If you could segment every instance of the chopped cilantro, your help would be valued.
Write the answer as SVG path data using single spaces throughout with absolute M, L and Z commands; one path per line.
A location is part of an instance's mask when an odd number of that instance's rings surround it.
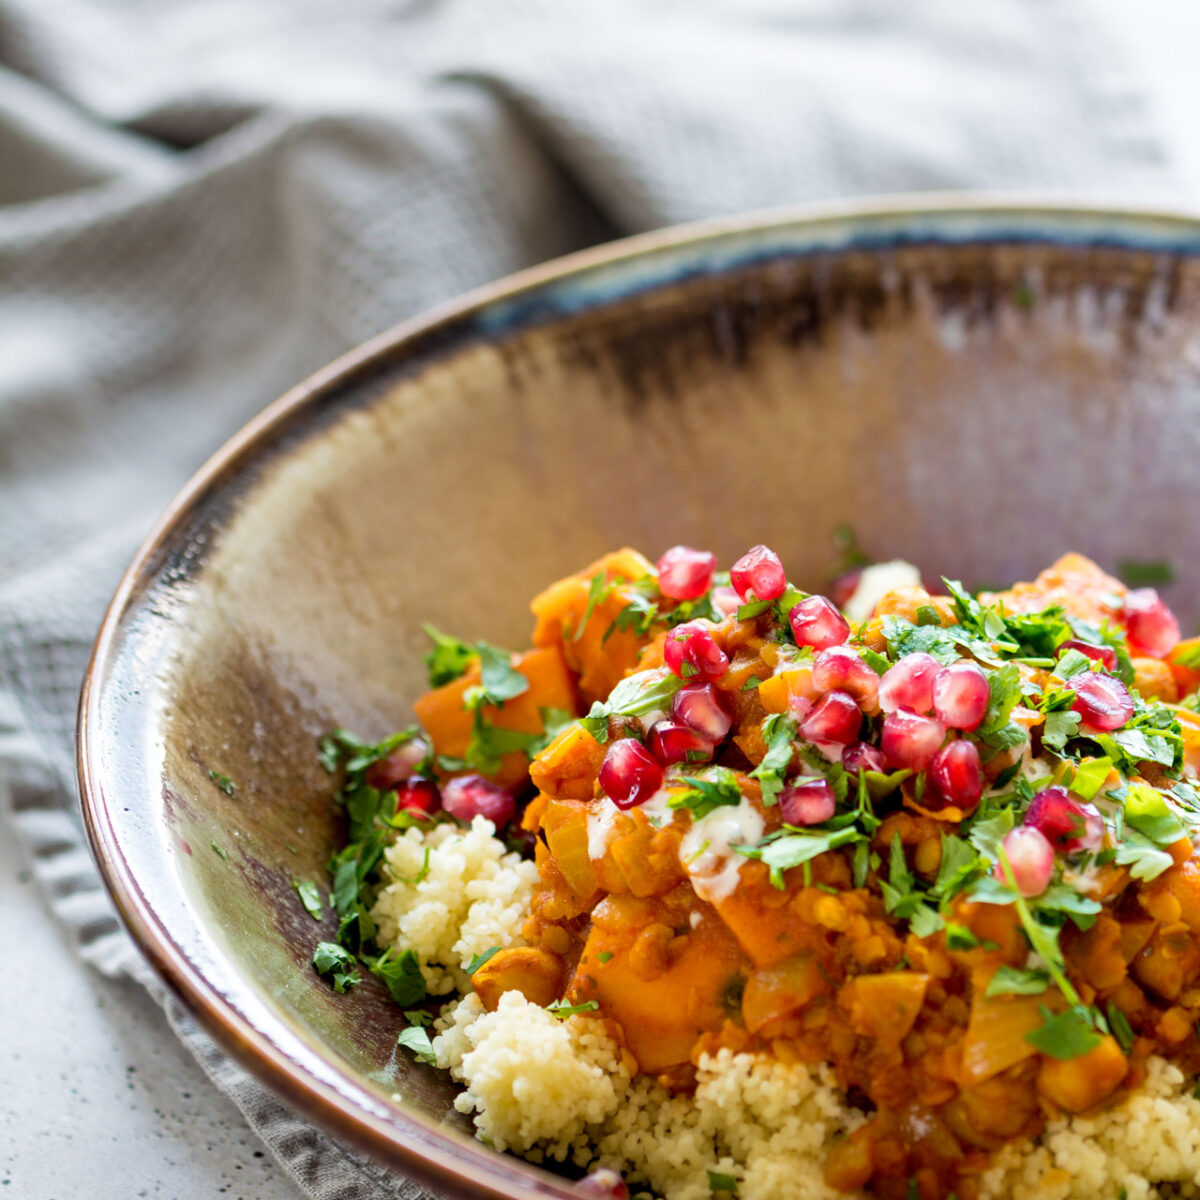
M 762 723 L 762 734 L 767 750 L 762 760 L 751 773 L 751 777 L 761 782 L 763 804 L 768 807 L 774 806 L 783 787 L 793 756 L 793 742 L 797 729 L 796 722 L 784 714 L 771 714 Z
M 1074 776 L 1069 783 L 1069 790 L 1086 801 L 1092 801 L 1113 770 L 1113 762 L 1107 756 L 1085 760 L 1077 764 Z
M 1160 846 L 1169 846 L 1185 835 L 1184 828 L 1178 818 L 1168 805 L 1163 794 L 1149 785 L 1135 782 L 1129 785 L 1125 800 L 1125 824 Z
M 228 776 L 215 769 L 209 769 L 208 774 L 209 778 L 216 784 L 218 788 L 228 796 L 233 796 L 236 789 L 236 785 L 232 779 Z
M 434 1066 L 438 1064 L 427 1029 L 418 1025 L 411 1025 L 398 1034 L 397 1044 L 411 1051 L 418 1060 Z
M 887 881 L 879 881 L 886 911 L 900 919 L 909 919 L 913 933 L 920 937 L 929 936 L 943 926 L 942 918 L 931 905 L 925 894 L 915 888 L 913 875 L 909 870 L 900 838 L 896 833 L 891 842 L 889 861 L 889 877 Z
M 891 662 L 887 657 L 868 647 L 864 646 L 859 648 L 859 655 L 867 665 L 879 675 L 883 675 L 891 666 Z
M 465 968 L 465 972 L 468 976 L 472 976 L 493 957 L 500 951 L 501 947 L 497 946 L 491 946 L 487 950 L 472 957 Z
M 987 998 L 1002 995 L 1036 995 L 1045 992 L 1050 985 L 1050 977 L 1046 971 L 1013 967 L 1003 963 L 996 971 L 989 982 L 985 994 Z
M 954 835 L 941 833 L 941 856 L 938 873 L 932 891 L 934 896 L 942 900 L 951 898 L 964 888 L 972 877 L 986 866 L 973 845 Z
M 769 836 L 755 846 L 736 846 L 736 850 L 745 856 L 761 860 L 770 870 L 770 883 L 781 891 L 785 887 L 783 876 L 785 870 L 807 863 L 817 856 L 830 850 L 864 840 L 864 835 L 852 826 L 835 829 L 812 829 L 805 831 L 783 831 Z
M 1093 665 L 1093 660 L 1078 649 L 1071 648 L 1060 657 L 1054 667 L 1053 675 L 1062 680 L 1066 680 L 1079 673 L 1090 671 Z
M 597 958 L 602 964 L 610 961 L 614 956 L 613 952 L 609 951 L 603 951 L 598 953 Z
M 559 999 L 546 1006 L 546 1011 L 550 1013 L 559 1019 L 565 1019 L 573 1015 L 599 1010 L 599 1001 L 591 1000 L 572 1005 L 563 1000 Z
M 989 706 L 983 722 L 976 731 L 976 735 L 981 742 L 998 750 L 1019 745 L 1028 737 L 1024 729 L 1010 723 L 1011 711 L 1021 699 L 1021 680 L 1019 668 L 1015 663 L 1007 663 L 988 674 L 989 692 Z
M 1173 664 L 1191 671 L 1200 670 L 1200 639 L 1195 639 L 1191 645 L 1183 644 L 1184 648 L 1176 650 L 1172 657 Z
M 480 640 L 476 645 L 481 667 L 481 682 L 489 704 L 498 705 L 527 691 L 530 685 L 528 679 L 511 665 L 512 654 Z
M 572 641 L 579 641 L 596 607 L 608 598 L 623 579 L 620 575 L 606 581 L 605 573 L 601 571 L 591 577 L 585 610 L 578 627 L 573 634 Z
M 293 879 L 292 882 L 304 908 L 313 919 L 319 921 L 323 919 L 323 909 L 320 891 L 317 885 L 310 881 Z
M 683 790 L 673 792 L 668 801 L 668 807 L 675 809 L 688 808 L 696 820 L 701 819 L 720 807 L 741 804 L 742 794 L 736 774 L 727 767 L 715 766 L 697 774 L 684 777 L 687 787 Z
M 393 948 L 388 948 L 383 955 L 367 962 L 369 970 L 386 985 L 393 999 L 403 1008 L 422 1002 L 427 994 L 425 982 L 416 952 L 409 948 L 397 953 Z
M 968 927 L 954 922 L 946 922 L 946 942 L 947 948 L 953 951 L 965 951 L 977 948 L 980 941 Z
M 330 942 L 321 942 L 316 947 L 312 960 L 312 964 L 317 973 L 328 981 L 337 993 L 342 994 L 361 982 L 354 957 L 341 946 Z
M 1174 860 L 1168 852 L 1158 847 L 1149 839 L 1131 830 L 1126 830 L 1121 843 L 1116 847 L 1114 860 L 1117 864 L 1129 866 L 1131 875 L 1135 879 L 1145 882 L 1155 879 L 1173 866 Z
M 1026 1039 L 1040 1051 L 1055 1059 L 1066 1060 L 1083 1056 L 1097 1047 L 1102 1041 L 1101 1035 L 1096 1032 L 1096 1018 L 1093 1012 L 1081 1004 L 1075 1002 L 1071 1007 L 1055 1015 L 1042 1005 L 1043 1025 L 1026 1035 Z
M 606 702 L 595 702 L 587 716 L 581 719 L 581 726 L 601 745 L 608 740 L 608 718 L 613 715 L 639 716 L 668 707 L 672 698 L 684 682 L 672 673 L 659 674 L 649 671 L 626 677 L 614 688 Z
M 711 1192 L 737 1194 L 738 1180 L 733 1176 L 708 1169 L 707 1174 Z
M 227 860 L 227 852 L 218 844 L 214 840 L 209 842 L 213 851 L 223 860 Z
M 422 1027 L 430 1026 L 434 1020 L 434 1016 L 427 1011 L 418 1009 L 419 1010 L 407 1010 L 403 1013 L 410 1025 Z
M 1047 712 L 1044 723 L 1042 735 L 1043 745 L 1060 752 L 1064 750 L 1066 743 L 1080 731 L 1081 715 L 1077 712 L 1069 710 Z
M 1118 1042 L 1123 1052 L 1128 1056 L 1135 1040 L 1135 1036 L 1125 1013 L 1110 1000 L 1106 1008 L 1106 1013 L 1109 1029 Z
M 429 685 L 434 688 L 442 686 L 462 676 L 476 654 L 475 648 L 459 639 L 442 633 L 427 623 L 423 630 L 434 642 L 434 648 L 425 655 L 424 659 L 428 672 Z

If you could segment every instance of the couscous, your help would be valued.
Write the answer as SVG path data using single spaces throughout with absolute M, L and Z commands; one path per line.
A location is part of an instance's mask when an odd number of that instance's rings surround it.
M 519 655 L 431 630 L 430 691 L 414 703 L 418 724 L 374 746 L 338 730 L 321 745 L 327 768 L 342 772 L 349 841 L 330 866 L 340 940 L 319 946 L 313 964 L 339 992 L 357 984 L 363 966 L 382 980 L 410 1018 L 400 1046 L 462 1082 L 457 1104 L 494 1148 L 593 1172 L 579 1186 L 599 1196 L 641 1190 L 678 1200 L 735 1192 L 744 1200 L 869 1194 L 893 1200 L 1110 1197 L 1200 1194 L 1200 940 L 1200 791 L 1200 639 L 1181 640 L 1178 623 L 1153 588 L 1129 588 L 1080 555 L 1067 555 L 1031 582 L 973 596 L 951 580 L 929 587 L 903 562 L 857 571 L 825 597 L 794 588 L 775 553 L 758 545 L 720 575 L 712 554 L 675 546 L 654 564 L 630 549 L 614 552 L 535 597 L 532 648 Z

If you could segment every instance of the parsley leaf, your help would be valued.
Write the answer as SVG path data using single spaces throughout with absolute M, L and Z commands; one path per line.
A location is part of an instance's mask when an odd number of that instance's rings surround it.
M 1173 866 L 1174 861 L 1171 855 L 1146 838 L 1132 830 L 1126 830 L 1122 841 L 1116 848 L 1114 861 L 1118 864 L 1129 866 L 1131 875 L 1135 879 L 1145 882 L 1155 879 Z
M 956 662 L 960 656 L 956 639 L 948 630 L 932 625 L 918 626 L 893 615 L 887 615 L 882 618 L 882 632 L 887 644 L 890 658 L 894 661 L 904 656 L 917 652 L 929 653 L 945 666 Z
M 786 832 L 782 834 L 770 835 L 756 846 L 736 846 L 735 850 L 748 857 L 758 859 L 770 868 L 770 883 L 778 889 L 784 890 L 783 871 L 801 865 L 830 850 L 866 839 L 860 831 L 851 825 L 843 828 Z
M 1113 763 L 1107 756 L 1085 760 L 1077 764 L 1074 775 L 1069 784 L 1069 790 L 1086 801 L 1092 800 L 1107 780 L 1113 769 Z
M 433 1066 L 437 1066 L 437 1060 L 428 1031 L 425 1027 L 411 1025 L 398 1034 L 397 1044 L 411 1051 L 417 1059 Z
M 1042 735 L 1042 744 L 1060 752 L 1064 750 L 1066 742 L 1078 734 L 1082 716 L 1077 712 L 1069 710 L 1047 712 L 1044 723 Z
M 319 921 L 323 919 L 323 909 L 320 890 L 315 883 L 293 878 L 292 882 L 304 908 L 313 919 Z
M 476 645 L 481 667 L 481 682 L 489 704 L 498 705 L 527 691 L 530 685 L 528 679 L 511 665 L 512 654 L 481 640 Z
M 580 640 L 596 607 L 607 599 L 623 579 L 622 575 L 606 581 L 605 571 L 601 571 L 591 577 L 585 609 L 578 627 L 573 634 L 572 641 L 576 642 Z
M 430 687 L 434 688 L 442 686 L 460 677 L 465 671 L 476 654 L 475 648 L 459 639 L 442 633 L 427 623 L 423 626 L 425 633 L 434 641 L 434 648 L 424 656 Z
M 1125 801 L 1125 821 L 1127 825 L 1158 845 L 1169 846 L 1185 835 L 1184 828 L 1178 818 L 1168 805 L 1162 793 L 1149 785 L 1135 782 L 1129 785 Z
M 608 740 L 608 718 L 613 715 L 639 716 L 669 707 L 672 698 L 684 682 L 670 672 L 645 671 L 627 677 L 617 684 L 606 702 L 595 702 L 586 717 L 581 719 L 582 726 L 598 743 L 603 744 Z
M 709 1170 L 707 1172 L 710 1191 L 737 1194 L 738 1182 L 734 1176 Z
M 979 856 L 972 844 L 956 836 L 941 833 L 941 859 L 938 872 L 932 891 L 937 898 L 944 900 L 953 896 L 963 889 L 972 876 L 986 865 Z
M 312 958 L 312 964 L 317 973 L 328 981 L 337 993 L 342 994 L 361 982 L 354 957 L 339 945 L 329 942 L 322 942 L 317 945 Z
M 989 706 L 984 720 L 976 731 L 976 735 L 984 744 L 1000 749 L 1018 745 L 1026 739 L 1025 731 L 1018 726 L 1010 725 L 1011 712 L 1021 698 L 1021 680 L 1019 668 L 1015 663 L 1008 663 L 989 673 Z
M 1042 1052 L 1055 1059 L 1066 1060 L 1083 1056 L 1100 1045 L 1102 1038 L 1095 1028 L 1095 1016 L 1089 1009 L 1078 1003 L 1054 1016 L 1045 1006 L 1041 1007 L 1044 1024 L 1026 1035 L 1026 1040 Z

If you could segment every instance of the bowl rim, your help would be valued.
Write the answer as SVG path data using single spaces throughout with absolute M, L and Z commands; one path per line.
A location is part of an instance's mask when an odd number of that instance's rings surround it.
M 1109 237 L 1092 239 L 1117 247 L 1136 247 L 1133 230 L 1175 232 L 1200 255 L 1200 210 L 1160 209 L 1122 201 L 1089 203 L 1046 193 L 947 192 L 886 195 L 830 203 L 789 205 L 690 222 L 623 238 L 556 258 L 476 288 L 384 330 L 305 378 L 259 412 L 207 459 L 156 520 L 121 577 L 99 629 L 82 682 L 76 731 L 76 770 L 83 817 L 92 856 L 121 919 L 145 958 L 174 994 L 221 1047 L 294 1110 L 387 1164 L 427 1183 L 466 1195 L 533 1198 L 571 1193 L 546 1172 L 509 1158 L 508 1164 L 525 1168 L 502 1183 L 491 1164 L 506 1161 L 481 1143 L 478 1157 L 434 1158 L 404 1144 L 405 1129 L 428 1136 L 428 1128 L 401 1110 L 383 1119 L 352 1106 L 344 1096 L 308 1073 L 263 1031 L 234 1009 L 189 961 L 131 874 L 107 815 L 98 750 L 97 724 L 101 684 L 109 672 L 123 622 L 162 557 L 163 548 L 204 498 L 272 439 L 288 419 L 362 370 L 379 364 L 424 336 L 502 302 L 517 299 L 547 285 L 662 252 L 779 230 L 926 218 L 1020 219 L 1030 221 L 1029 240 L 1038 241 L 1036 220 L 1108 226 Z M 961 235 L 958 245 L 983 240 Z M 1005 238 L 1017 238 L 1017 230 L 1004 229 Z

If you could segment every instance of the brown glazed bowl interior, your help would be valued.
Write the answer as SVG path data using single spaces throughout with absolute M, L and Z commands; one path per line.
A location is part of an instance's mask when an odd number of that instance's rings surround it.
M 550 581 L 625 543 L 654 555 L 676 541 L 713 548 L 725 563 L 760 540 L 778 549 L 798 583 L 819 586 L 836 557 L 830 531 L 848 521 L 871 556 L 900 557 L 978 585 L 1027 575 L 1073 547 L 1112 567 L 1125 560 L 1169 560 L 1176 573 L 1167 597 L 1189 624 L 1200 617 L 1200 559 L 1191 523 L 1200 501 L 1200 227 L 1186 218 L 1010 204 L 918 201 L 880 207 L 730 221 L 635 239 L 528 272 L 376 339 L 285 396 L 222 450 L 178 499 L 130 567 L 103 626 L 82 702 L 79 761 L 84 807 L 96 855 L 121 912 L 151 961 L 222 1044 L 293 1105 L 386 1162 L 459 1195 L 565 1195 L 562 1179 L 474 1142 L 443 1077 L 393 1049 L 404 1020 L 373 979 L 339 997 L 308 966 L 315 942 L 334 933 L 304 914 L 291 881 L 318 878 L 340 834 L 315 739 L 338 724 L 376 738 L 407 722 L 424 681 L 422 623 L 516 647 L 528 644 L 528 598 Z M 209 779 L 210 769 L 236 781 L 229 797 Z

